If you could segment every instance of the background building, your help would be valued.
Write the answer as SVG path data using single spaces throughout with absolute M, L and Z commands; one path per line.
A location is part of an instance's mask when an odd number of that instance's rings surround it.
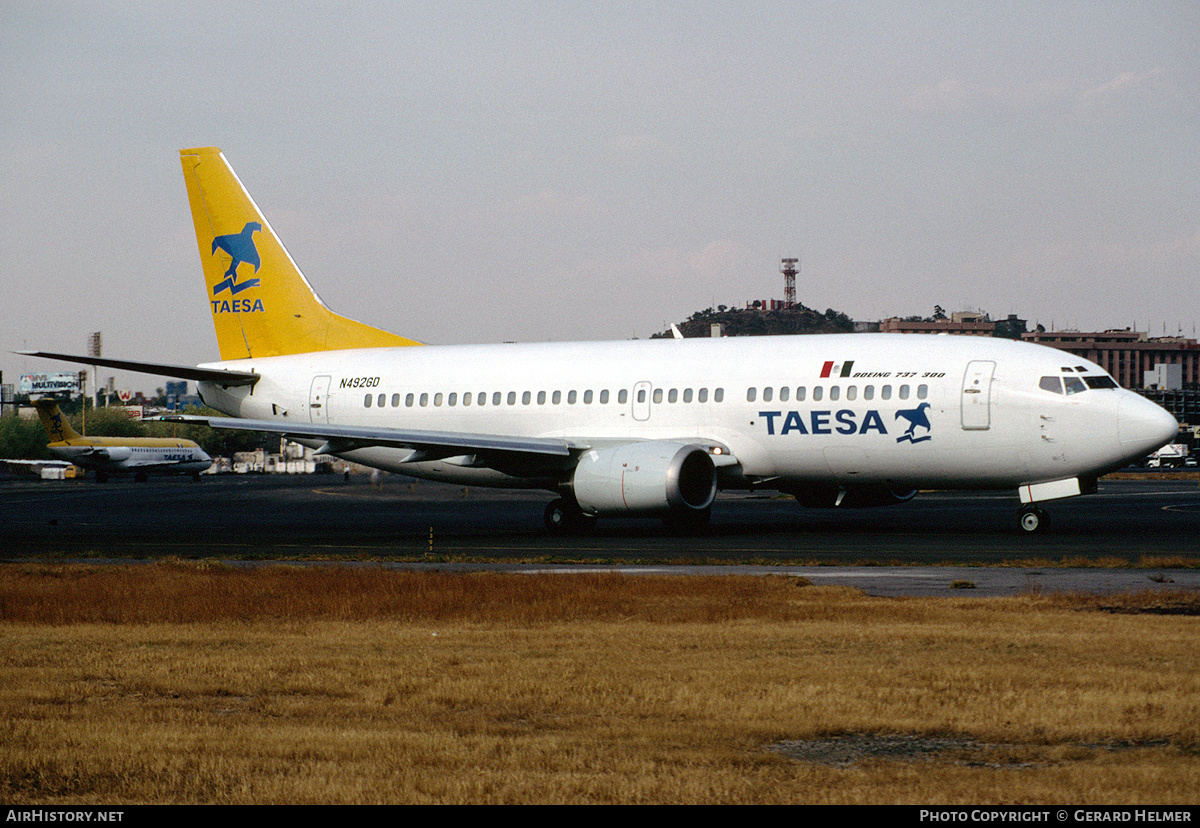
M 1010 338 L 1016 339 L 1026 332 L 1026 320 L 1018 318 L 1015 314 L 1010 314 L 1005 320 L 991 320 L 987 313 L 976 311 L 952 312 L 948 318 L 901 318 L 895 317 L 883 320 L 879 324 L 878 331 L 892 333 L 943 333 Z
M 1179 337 L 1149 338 L 1146 333 L 1125 329 L 1098 332 L 1060 331 L 1037 331 L 1024 334 L 1023 339 L 1064 350 L 1095 362 L 1111 374 L 1121 386 L 1131 389 L 1142 389 L 1152 386 L 1161 391 L 1196 390 L 1200 381 L 1200 344 L 1196 340 Z M 1178 366 L 1177 370 L 1157 371 L 1157 365 Z M 1170 377 L 1169 384 L 1179 383 L 1176 388 L 1164 388 L 1165 377 Z

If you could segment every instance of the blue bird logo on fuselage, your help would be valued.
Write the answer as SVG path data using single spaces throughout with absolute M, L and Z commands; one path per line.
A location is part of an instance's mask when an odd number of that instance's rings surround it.
M 931 439 L 931 425 L 926 412 L 931 407 L 929 402 L 924 402 L 914 409 L 896 411 L 895 418 L 898 419 L 902 417 L 909 422 L 909 427 L 903 435 L 897 438 L 897 442 L 907 441 L 913 443 L 923 442 Z M 915 437 L 915 430 L 918 426 L 924 428 L 927 433 L 920 437 Z
M 253 233 L 263 230 L 259 222 L 248 222 L 240 233 L 218 236 L 213 239 L 211 253 L 215 253 L 219 249 L 231 256 L 231 265 L 225 273 L 226 278 L 214 287 L 213 294 L 215 295 L 226 289 L 230 290 L 231 295 L 235 295 L 248 288 L 257 286 L 261 280 L 253 278 L 237 283 L 237 269 L 243 262 L 252 264 L 256 274 L 261 265 L 259 254 L 252 238 Z

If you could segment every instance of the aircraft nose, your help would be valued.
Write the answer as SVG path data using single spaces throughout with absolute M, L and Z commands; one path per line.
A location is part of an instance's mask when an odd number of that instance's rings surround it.
M 1147 454 L 1173 441 L 1178 433 L 1178 424 L 1174 416 L 1158 405 L 1130 392 L 1122 399 L 1118 411 L 1118 434 L 1121 445 Z

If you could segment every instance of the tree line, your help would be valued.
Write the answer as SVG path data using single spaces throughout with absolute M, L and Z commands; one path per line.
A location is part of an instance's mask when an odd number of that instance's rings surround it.
M 278 450 L 280 435 L 212 428 L 208 426 L 166 422 L 155 420 L 134 420 L 118 408 L 101 408 L 86 410 L 87 435 L 92 436 L 119 437 L 173 437 L 193 440 L 211 456 L 232 457 L 235 452 L 251 451 L 261 448 L 274 452 Z M 38 417 L 24 417 L 15 415 L 0 416 L 0 458 L 15 459 L 54 459 L 46 449 L 49 439 Z M 77 432 L 83 433 L 83 417 L 77 406 L 75 411 L 64 410 L 64 416 Z M 221 416 L 219 412 L 208 408 L 192 406 L 185 409 L 183 413 L 207 416 Z

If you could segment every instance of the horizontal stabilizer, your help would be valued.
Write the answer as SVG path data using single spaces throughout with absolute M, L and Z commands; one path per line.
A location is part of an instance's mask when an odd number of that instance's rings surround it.
M 16 354 L 111 368 L 174 378 L 213 382 L 227 387 L 253 385 L 260 379 L 257 373 L 197 367 L 138 362 L 87 356 L 69 355 L 36 351 L 15 351 Z

